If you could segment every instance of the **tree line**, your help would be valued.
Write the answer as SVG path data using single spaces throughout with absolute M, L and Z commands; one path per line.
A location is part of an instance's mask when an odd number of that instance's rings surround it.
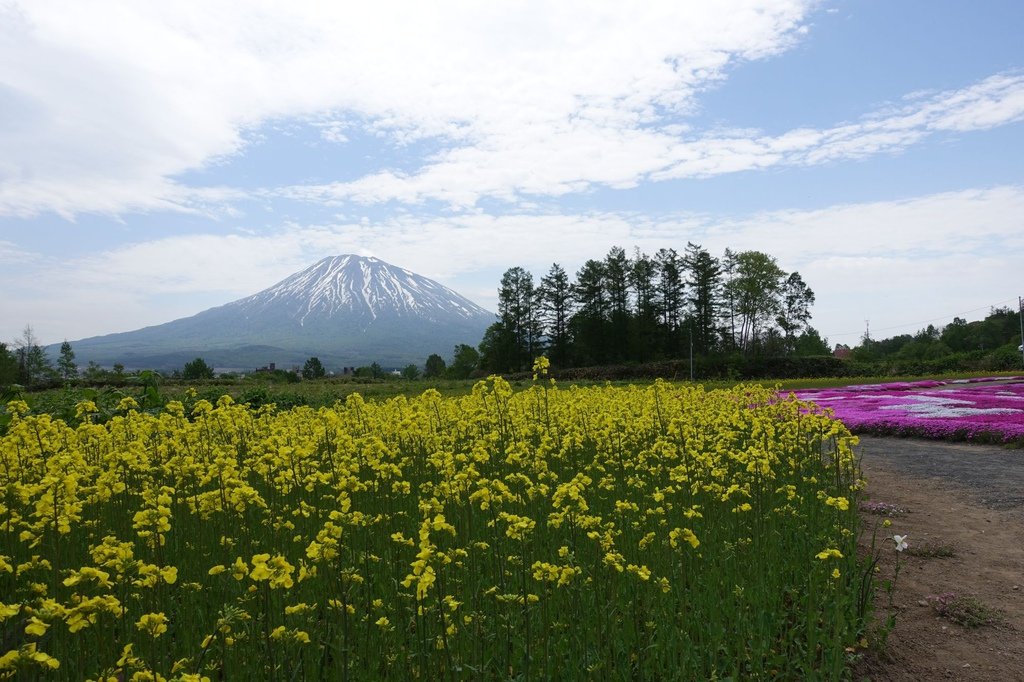
M 809 324 L 815 296 L 798 272 L 786 273 L 772 256 L 758 251 L 726 251 L 718 258 L 701 246 L 689 242 L 682 253 L 664 247 L 651 256 L 635 248 L 631 257 L 622 247 L 614 246 L 603 259 L 588 259 L 573 278 L 556 262 L 538 282 L 530 272 L 520 266 L 505 270 L 498 291 L 498 320 L 488 328 L 480 345 L 480 365 L 485 371 L 525 371 L 537 355 L 544 354 L 558 367 L 574 367 L 686 357 L 690 352 L 698 356 L 729 354 L 819 355 L 829 353 L 828 344 Z
M 984 319 L 971 322 L 956 316 L 951 323 L 939 328 L 930 324 L 914 334 L 901 334 L 883 339 L 872 339 L 866 334 L 857 346 L 849 350 L 849 356 L 855 362 L 882 366 L 888 371 L 908 374 L 959 370 L 1012 370 L 1022 367 L 1021 336 L 1021 311 L 1005 307 L 992 308 Z
M 31 325 L 25 327 L 22 335 L 9 346 L 4 342 L 0 342 L 0 385 L 19 384 L 30 387 L 57 385 L 63 381 L 70 381 L 80 374 L 71 345 L 66 340 L 62 343 L 56 365 L 50 360 L 43 347 L 39 344 Z

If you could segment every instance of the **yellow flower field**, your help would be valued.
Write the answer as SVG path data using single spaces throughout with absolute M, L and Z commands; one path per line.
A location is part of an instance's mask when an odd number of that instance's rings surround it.
M 647 387 L 563 389 L 542 381 L 520 393 L 493 377 L 462 398 L 442 398 L 436 391 L 369 404 L 356 394 L 331 408 L 251 409 L 226 397 L 217 402 L 171 403 L 159 414 L 142 413 L 130 398 L 107 424 L 89 423 L 90 405 L 81 405 L 82 423 L 74 427 L 11 402 L 12 423 L 0 442 L 0 678 L 157 680 L 280 679 L 579 679 L 838 678 L 864 625 L 868 579 L 856 558 L 858 480 L 850 448 L 855 440 L 840 423 L 772 390 L 751 386 L 721 392 L 658 382 Z

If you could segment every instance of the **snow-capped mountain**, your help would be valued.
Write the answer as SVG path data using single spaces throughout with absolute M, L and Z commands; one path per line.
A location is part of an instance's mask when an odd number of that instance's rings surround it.
M 315 355 L 330 369 L 378 362 L 385 367 L 400 367 L 410 363 L 421 365 L 432 352 L 448 357 L 457 343 L 476 346 L 496 316 L 437 282 L 372 257 L 341 255 L 324 259 L 259 293 L 188 317 L 135 331 L 92 338 L 71 342 L 78 361 L 110 365 L 118 361 L 130 369 L 146 367 L 165 369 L 178 367 L 198 356 L 217 367 L 252 368 L 274 362 L 281 368 L 301 363 Z
M 259 316 L 284 312 L 303 325 L 307 319 L 330 318 L 336 315 L 351 316 L 368 326 L 376 319 L 396 316 L 432 322 L 450 322 L 453 317 L 469 321 L 485 318 L 493 322 L 494 315 L 450 289 L 434 281 L 372 257 L 343 255 L 327 258 L 257 294 L 228 304 L 225 308 L 236 308 L 247 316 Z

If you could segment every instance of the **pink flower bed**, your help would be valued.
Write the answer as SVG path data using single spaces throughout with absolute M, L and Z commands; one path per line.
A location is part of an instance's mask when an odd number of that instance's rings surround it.
M 873 433 L 955 440 L 980 440 L 988 442 L 1017 443 L 1024 444 L 1024 377 L 993 377 L 991 378 L 944 381 L 899 382 L 826 389 L 809 389 L 795 392 L 799 398 L 833 410 L 836 416 L 854 432 Z

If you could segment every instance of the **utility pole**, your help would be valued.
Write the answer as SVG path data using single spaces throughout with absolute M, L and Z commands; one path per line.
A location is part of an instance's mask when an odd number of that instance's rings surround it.
M 694 380 L 693 352 L 693 327 L 692 320 L 691 318 L 689 328 L 690 326 L 689 343 L 689 356 L 690 378 L 691 384 Z

